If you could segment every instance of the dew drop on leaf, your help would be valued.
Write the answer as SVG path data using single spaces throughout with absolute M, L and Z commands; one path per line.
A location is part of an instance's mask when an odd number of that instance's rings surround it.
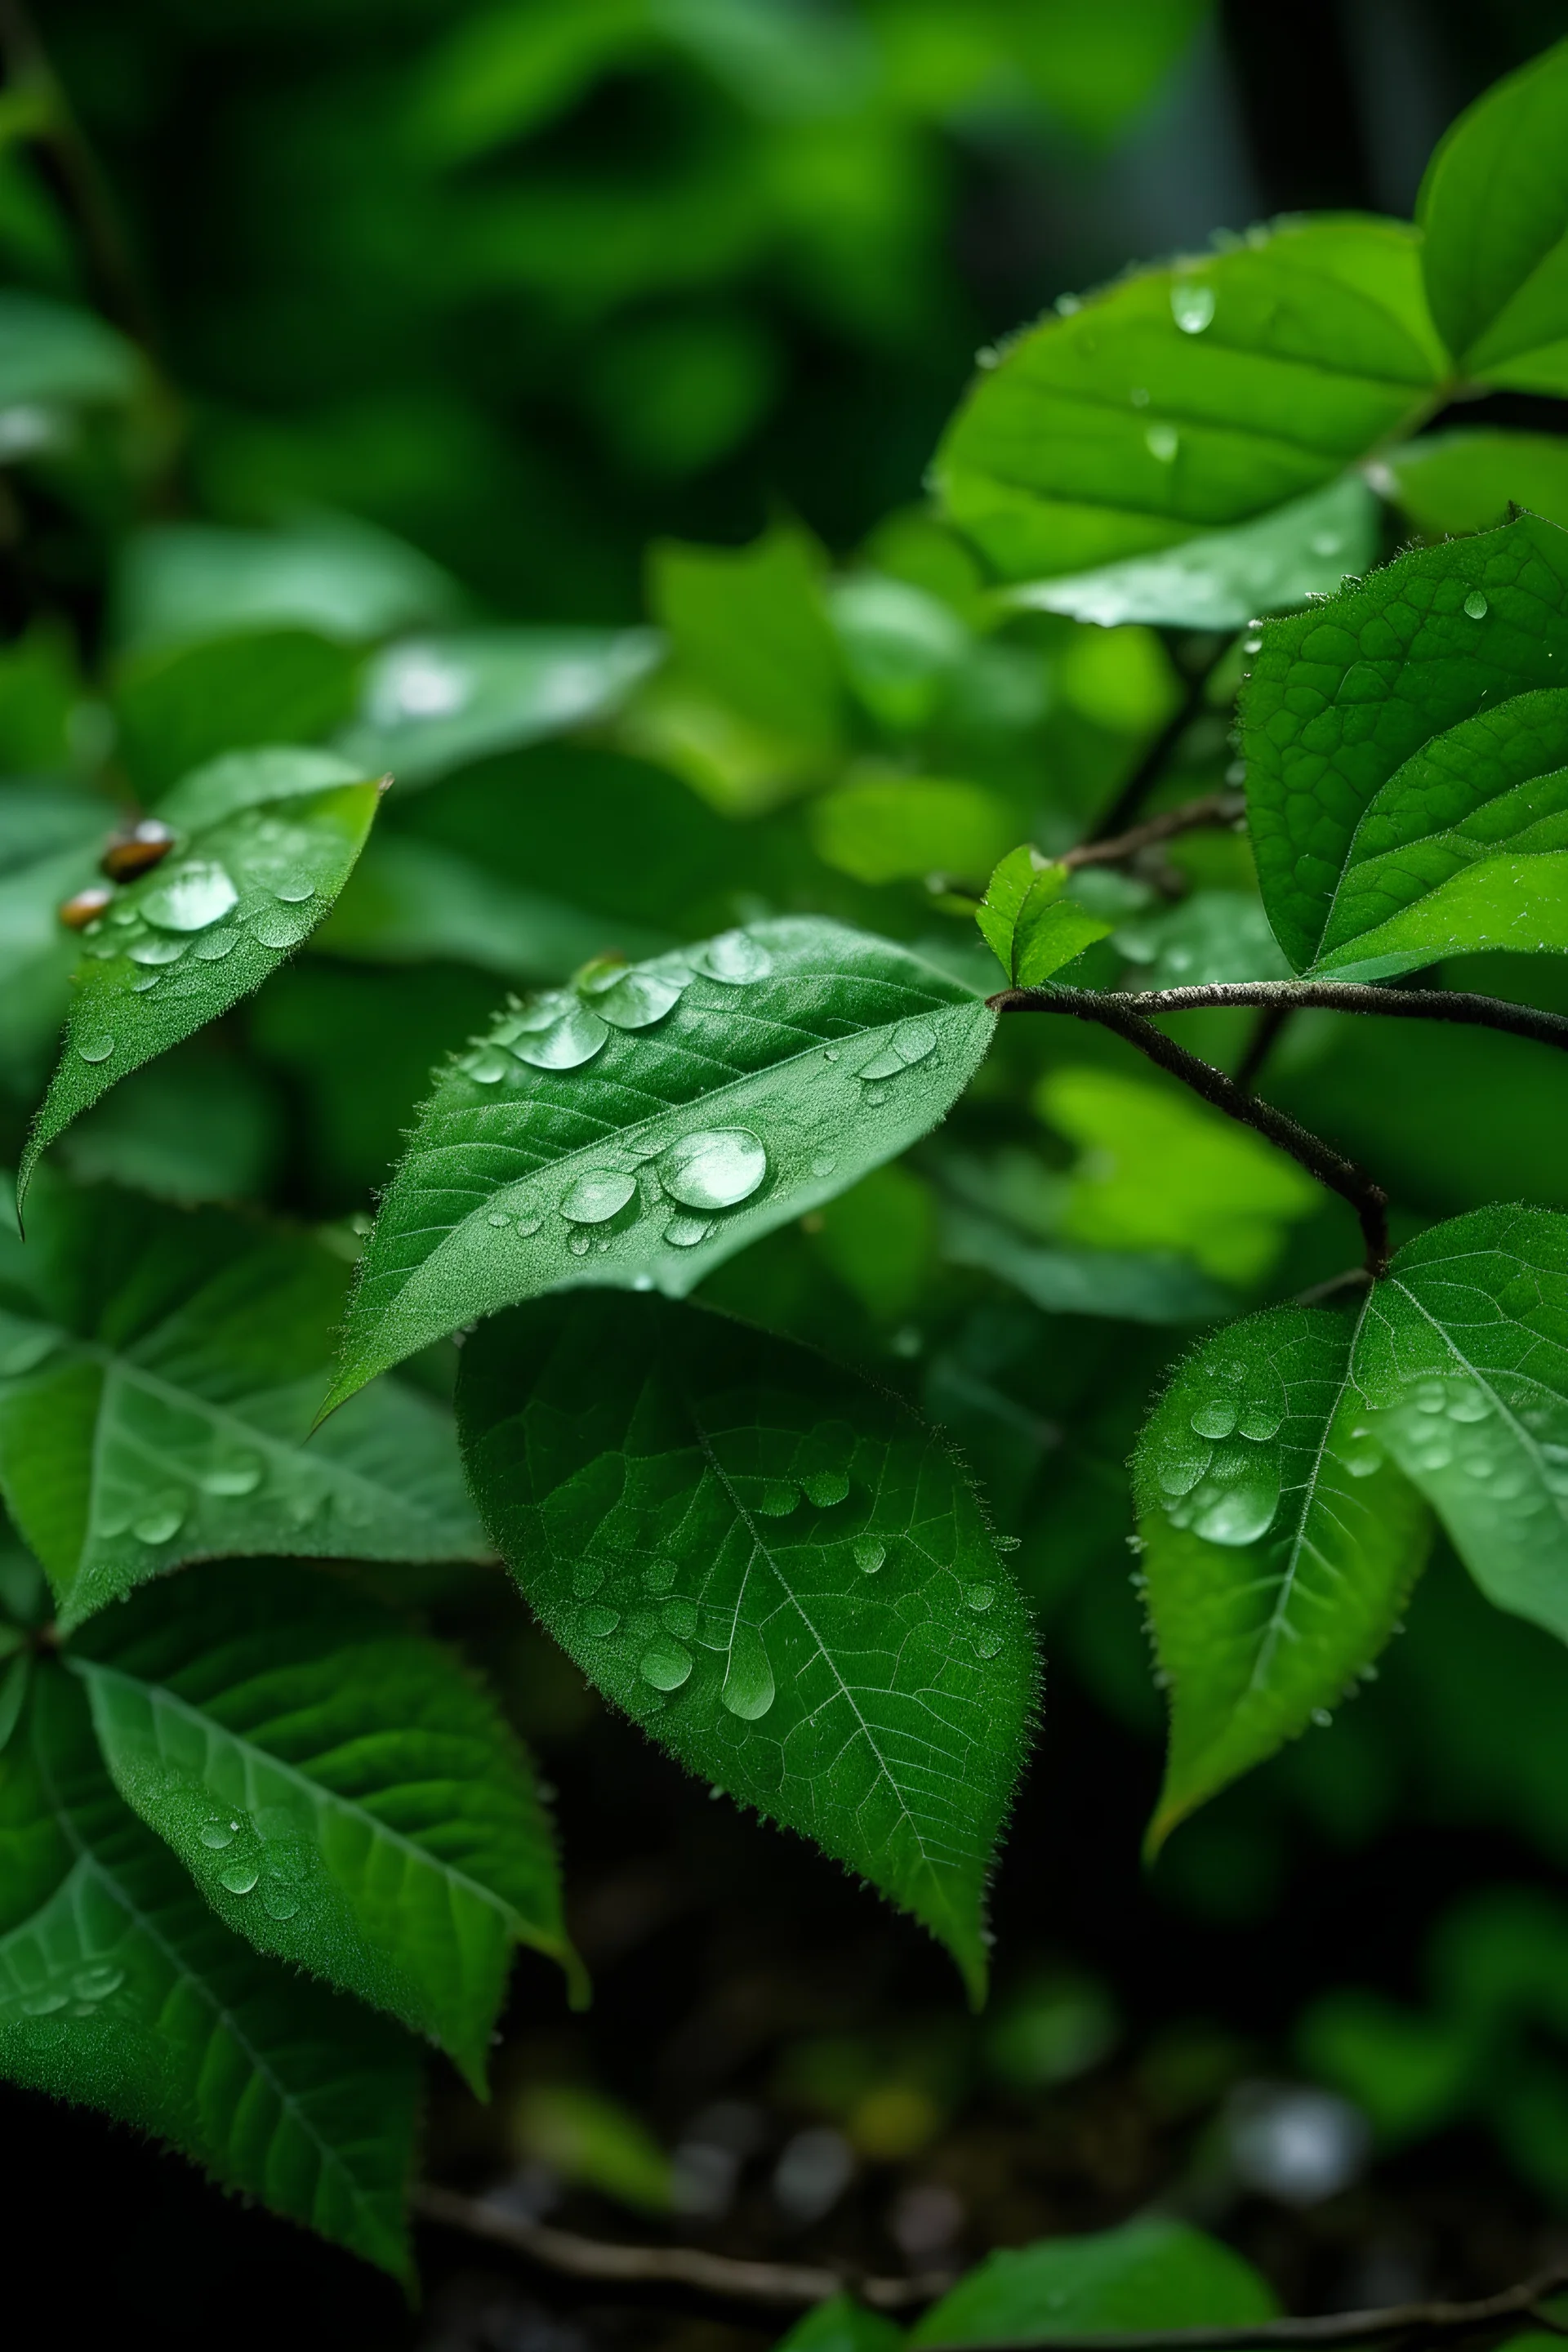
M 708 943 L 700 959 L 700 967 L 711 978 L 733 985 L 748 984 L 766 978 L 773 969 L 773 958 L 769 949 L 742 930 L 733 930 L 719 936 Z
M 142 966 L 161 966 L 177 961 L 184 955 L 188 942 L 183 939 L 155 934 L 149 934 L 131 940 L 124 950 L 130 960 Z
M 811 1504 L 818 1507 L 830 1507 L 843 1501 L 849 1494 L 850 1481 L 847 1471 L 824 1471 L 806 1472 L 800 1475 L 800 1484 Z
M 1202 1505 L 1192 1521 L 1195 1532 L 1209 1540 L 1226 1546 L 1243 1546 L 1256 1540 L 1268 1531 L 1278 1511 L 1279 1494 L 1277 1480 L 1241 1478 Z
M 257 1885 L 259 1873 L 253 1864 L 237 1862 L 225 1866 L 218 1874 L 219 1883 L 228 1892 L 237 1896 L 248 1895 Z
M 984 1613 L 991 1609 L 994 1601 L 995 1594 L 994 1586 L 984 1583 L 975 1583 L 967 1589 L 964 1596 L 966 1604 L 970 1609 L 977 1613 Z
M 222 1819 L 215 1819 L 204 1824 L 199 1833 L 202 1844 L 212 1850 L 222 1851 L 231 1843 L 237 1829 L 237 1822 Z
M 506 1056 L 493 1046 L 483 1046 L 468 1057 L 463 1066 L 468 1075 L 478 1083 L 488 1086 L 498 1083 L 507 1076 L 509 1065 Z
M 673 1638 L 658 1635 L 646 1649 L 639 1662 L 639 1673 L 643 1680 L 658 1691 L 672 1691 L 683 1685 L 692 1673 L 693 1662 L 690 1653 Z
M 770 1481 L 764 1485 L 755 1502 L 756 1510 L 765 1516 L 777 1517 L 787 1517 L 796 1508 L 800 1500 L 800 1490 L 789 1481 Z
M 25 2014 L 35 2017 L 52 2015 L 66 2007 L 68 1997 L 66 1992 L 47 1989 L 26 1995 L 21 2004 Z
M 1237 1426 L 1237 1404 L 1236 1398 L 1217 1395 L 1204 1400 L 1191 1414 L 1191 1425 L 1194 1433 L 1207 1439 L 1219 1440 L 1230 1435 Z
M 231 1462 L 216 1465 L 202 1476 L 201 1483 L 205 1491 L 216 1497 L 241 1497 L 254 1493 L 262 1482 L 264 1465 L 257 1457 L 240 1457 Z
M 657 1595 L 668 1592 L 676 1581 L 677 1570 L 674 1563 L 665 1560 L 656 1560 L 644 1570 L 641 1580 L 644 1588 L 651 1594 Z
M 493 1211 L 488 1213 L 486 1222 L 491 1228 L 503 1229 L 510 1226 L 511 1219 L 505 1212 Z
M 286 1885 L 273 1885 L 268 1886 L 263 1893 L 264 1906 L 270 1917 L 280 1924 L 295 1916 L 300 1907 L 299 1896 Z
M 1173 463 L 1179 451 L 1180 436 L 1176 427 L 1164 424 L 1154 424 L 1147 428 L 1144 436 L 1145 444 L 1151 455 L 1162 463 Z
M 874 1538 L 863 1538 L 854 1542 L 853 1554 L 857 1566 L 863 1573 L 875 1574 L 883 1566 L 886 1557 L 886 1546 Z
M 237 903 L 238 892 L 228 872 L 216 862 L 192 860 L 174 872 L 166 872 L 141 899 L 141 910 L 146 920 L 161 929 L 195 933 L 221 919 Z
M 1237 1421 L 1237 1434 L 1253 1442 L 1260 1443 L 1275 1437 L 1281 1426 L 1284 1417 L 1283 1407 L 1274 1400 L 1255 1400 L 1243 1404 Z
M 141 1543 L 158 1545 L 170 1540 L 177 1534 L 184 1523 L 184 1512 L 179 1502 L 172 1500 L 154 1506 L 132 1522 L 131 1532 Z
M 199 935 L 192 944 L 192 952 L 196 959 L 204 961 L 214 962 L 225 960 L 239 944 L 241 934 L 236 928 L 225 927 L 207 930 Z
M 609 1026 L 594 1009 L 577 1003 L 554 1019 L 547 1028 L 525 1030 L 510 1041 L 510 1051 L 520 1059 L 538 1068 L 555 1070 L 574 1068 L 588 1062 L 601 1050 L 611 1034 Z
M 567 1246 L 573 1256 L 583 1257 L 589 1254 L 592 1245 L 591 1239 L 587 1232 L 579 1227 L 569 1234 Z
M 542 1229 L 542 1220 L 537 1216 L 531 1216 L 518 1220 L 517 1226 L 518 1234 L 525 1239 L 534 1237 Z
M 661 1612 L 661 1622 L 666 1631 L 683 1641 L 693 1640 L 697 1631 L 698 1614 L 696 1603 L 688 1598 L 679 1596 L 667 1601 Z
M 772 1708 L 775 1695 L 774 1676 L 762 1635 L 756 1628 L 738 1620 L 733 1629 L 724 1681 L 721 1692 L 721 1704 L 732 1715 L 744 1721 L 757 1721 Z
M 574 1570 L 572 1579 L 573 1596 L 580 1601 L 589 1599 L 601 1589 L 604 1581 L 604 1570 L 594 1560 L 581 1560 Z
M 1171 289 L 1170 302 L 1173 320 L 1182 332 L 1192 335 L 1203 332 L 1212 322 L 1215 310 L 1215 292 L 1211 285 L 1190 281 L 1179 281 Z
M 636 1196 L 637 1181 L 633 1175 L 620 1171 L 588 1171 L 574 1179 L 561 1201 L 562 1213 L 569 1221 L 581 1224 L 599 1224 L 616 1215 Z
M 79 1970 L 72 1981 L 72 1990 L 78 2000 L 95 2003 L 108 1998 L 125 1982 L 125 1970 L 112 1964 L 97 1964 Z
M 678 1141 L 661 1155 L 658 1164 L 659 1180 L 666 1192 L 683 1206 L 694 1210 L 715 1210 L 734 1205 L 756 1192 L 766 1175 L 768 1164 L 765 1149 L 760 1138 L 748 1129 L 739 1127 L 699 1131 Z
M 584 1633 L 595 1639 L 606 1639 L 617 1631 L 621 1622 L 620 1612 L 604 1605 L 593 1605 L 582 1609 L 579 1614 L 579 1622 Z
M 811 1171 L 814 1176 L 823 1178 L 829 1176 L 835 1172 L 838 1162 L 832 1153 L 822 1152 L 816 1155 L 811 1161 Z
M 1004 1638 L 999 1631 L 987 1630 L 972 1636 L 973 1647 L 980 1657 L 987 1659 L 996 1656 L 1004 1645 Z
M 101 1032 L 89 1035 L 79 1042 L 77 1049 L 80 1059 L 91 1065 L 100 1064 L 110 1058 L 116 1047 L 113 1037 Z
M 1485 617 L 1489 610 L 1487 596 L 1479 589 L 1469 592 L 1464 599 L 1463 609 L 1467 616 L 1478 620 Z
M 662 1019 L 678 1003 L 687 982 L 669 974 L 632 969 L 606 979 L 591 991 L 594 1013 L 613 1026 L 626 1032 L 647 1028 Z

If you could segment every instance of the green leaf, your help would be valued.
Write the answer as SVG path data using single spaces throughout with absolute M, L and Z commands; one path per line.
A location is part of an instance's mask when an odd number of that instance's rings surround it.
M 1254 616 L 1305 602 L 1309 597 L 1337 589 L 1345 574 L 1363 572 L 1377 552 L 1380 517 L 1377 501 L 1364 479 L 1354 474 L 1235 529 L 1206 533 L 1174 548 L 1050 580 L 1026 583 L 1005 593 L 1008 607 L 1058 613 L 1109 628 L 1136 622 L 1224 632 L 1245 626 Z
M 1054 1128 L 1079 1146 L 1082 1154 L 1059 1216 L 1061 1236 L 1108 1250 L 1165 1251 L 1188 1258 L 1215 1279 L 1241 1286 L 1260 1280 L 1279 1256 L 1289 1225 L 1316 1212 L 1321 1192 L 1298 1164 L 1245 1128 L 1177 1088 L 1076 1064 L 1050 1071 L 1036 1089 L 1035 1105 Z
M 318 1243 L 213 1209 L 187 1213 L 101 1188 L 78 1192 L 41 1186 L 28 1244 L 0 1235 L 0 1486 L 18 1528 L 48 1571 L 65 1624 L 73 1624 L 150 1577 L 197 1558 L 279 1553 L 380 1559 L 482 1558 L 483 1541 L 464 1497 L 447 1415 L 420 1393 L 389 1383 L 305 1445 L 348 1278 L 342 1264 Z
M 1373 980 L 1484 948 L 1568 950 L 1568 530 L 1526 515 L 1497 530 L 1411 552 L 1324 605 L 1265 625 L 1241 707 L 1250 824 L 1263 898 L 1277 936 L 1298 969 Z
M 637 2116 L 616 2100 L 577 2087 L 540 2084 L 528 2088 L 519 2103 L 513 2130 L 519 2152 L 548 2168 L 557 2179 L 589 2188 L 636 2210 L 668 2214 L 677 2206 L 676 2182 L 670 2158 Z
M 896 734 L 928 727 L 946 699 L 972 644 L 970 634 L 949 604 L 906 581 L 870 572 L 832 583 L 826 593 L 826 607 L 849 686 L 878 724 Z
M 491 1701 L 446 1652 L 320 1574 L 265 1562 L 211 1568 L 151 1589 L 78 1636 L 65 1656 L 89 1693 L 99 1744 L 119 1792 L 174 1850 L 213 1909 L 239 1935 L 441 2042 L 482 2096 L 491 2036 L 517 1941 L 576 1968 L 563 1932 L 552 1840 L 526 1756 Z
M 1368 470 L 1381 494 L 1394 501 L 1426 538 L 1482 531 L 1508 520 L 1510 506 L 1517 506 L 1568 528 L 1568 441 L 1557 436 L 1497 429 L 1459 428 L 1424 436 L 1393 450 Z
M 566 1284 L 652 1285 L 679 1297 L 735 1250 L 837 1193 L 936 1124 L 965 1086 L 987 1046 L 995 1017 L 977 993 L 903 950 L 824 921 L 789 919 L 733 931 L 653 962 L 587 975 L 582 994 L 562 992 L 508 1012 L 438 1078 L 368 1241 L 350 1312 L 342 1363 L 329 1406 L 415 1349 L 496 1308 Z
M 1205 530 L 1227 530 L 1332 484 L 1351 464 L 1389 438 L 1411 430 L 1436 401 L 1446 367 L 1426 313 L 1415 232 L 1392 221 L 1327 217 L 1255 231 L 1225 250 L 1132 275 L 1082 301 L 1073 297 L 1005 348 L 979 379 L 948 430 L 935 460 L 935 483 L 947 511 L 1009 580 L 1079 572 L 1172 548 Z
M 1032 1234 L 1005 1214 L 993 1213 L 1006 1200 L 1006 1188 L 983 1177 L 978 1183 L 963 1162 L 944 1162 L 944 1171 L 962 1197 L 943 1202 L 940 1228 L 942 1255 L 948 1263 L 990 1274 L 1047 1312 L 1117 1318 L 1158 1325 L 1203 1322 L 1226 1312 L 1234 1304 L 1233 1295 L 1207 1278 L 1188 1260 L 1166 1252 L 1136 1253 L 1095 1248 Z
M 1264 908 L 1254 891 L 1199 887 L 1176 903 L 1119 923 L 1112 936 L 1112 945 L 1134 970 L 1131 977 L 1142 989 L 1289 978 L 1291 969 L 1271 931 Z
M 68 787 L 10 783 L 0 790 L 0 1070 L 14 1076 L 19 1087 L 33 1080 L 33 1065 L 46 1056 L 63 1016 L 76 950 L 74 937 L 58 921 L 58 907 L 95 877 L 96 859 L 111 828 L 111 811 L 104 802 Z
M 646 927 L 595 912 L 508 880 L 469 857 L 434 843 L 377 826 L 341 898 L 314 940 L 315 949 L 331 955 L 390 963 L 446 960 L 466 963 L 527 985 L 559 981 L 614 943 L 624 954 L 652 954 L 669 942 Z
M 60 1060 L 23 1153 L 16 1190 L 21 1201 L 40 1155 L 68 1125 L 123 1076 L 213 1020 L 259 986 L 321 921 L 347 878 L 374 816 L 381 788 L 328 752 L 279 749 L 232 754 L 191 776 L 161 803 L 158 814 L 175 834 L 175 847 L 152 872 L 119 889 L 106 913 L 86 932 L 83 958 L 77 967 Z
M 321 514 L 279 531 L 248 531 L 187 523 L 154 525 L 131 536 L 122 553 L 114 598 L 119 638 L 126 646 L 168 645 L 269 629 L 305 629 L 353 645 L 451 618 L 461 598 L 453 580 L 430 560 L 387 531 L 346 516 Z
M 354 649 L 306 630 L 277 630 L 208 638 L 194 645 L 159 646 L 132 656 L 121 668 L 113 692 L 121 755 L 139 791 L 150 800 L 226 751 L 259 745 L 313 742 L 346 719 L 352 709 L 360 657 Z M 383 767 L 357 768 L 354 774 L 381 773 Z
M 95 2106 L 176 2146 L 224 2186 L 250 2195 L 406 2280 L 411 2275 L 402 2209 L 413 2159 L 419 2078 L 413 2048 L 395 2028 L 260 1958 L 208 1910 L 166 1849 L 116 1796 L 95 1749 L 84 1696 L 56 1664 L 38 1671 L 26 1725 L 0 1759 L 0 1847 L 6 1862 L 0 1935 L 0 2073 L 27 2086 Z
M 1495 1206 L 1432 1228 L 1398 1251 L 1386 1279 L 1376 1286 L 1362 1319 L 1354 1362 L 1355 1379 L 1371 1409 L 1364 1417 L 1372 1447 L 1382 1448 L 1435 1507 L 1478 1584 L 1493 1602 L 1568 1640 L 1568 1217 L 1544 1210 Z
M 399 642 L 374 657 L 366 673 L 358 716 L 336 740 L 336 748 L 361 773 L 392 771 L 404 789 L 428 785 L 461 765 L 564 731 L 613 711 L 658 659 L 661 642 L 651 630 L 510 629 L 464 632 Z
M 69 409 L 122 405 L 134 396 L 142 374 L 142 363 L 132 344 L 89 313 L 12 287 L 0 291 L 0 411 L 43 410 Z
M 931 778 L 886 776 L 860 779 L 813 798 L 806 815 L 813 845 L 825 863 L 858 880 L 874 885 L 941 874 L 965 882 L 990 871 L 1017 827 L 1016 813 L 1001 795 L 971 782 Z
M 1562 136 L 1568 113 L 1568 41 L 1558 45 L 1489 89 L 1452 125 L 1434 153 L 1420 191 L 1416 214 L 1425 232 L 1423 267 L 1433 316 L 1467 377 L 1539 394 L 1568 392 L 1568 150 Z
M 983 1888 L 1022 1758 L 1035 1698 L 1035 1664 L 1026 1617 L 963 1469 L 907 1406 L 801 1349 L 701 1310 L 650 1298 L 602 1296 L 542 1302 L 485 1326 L 463 1350 L 458 1405 L 465 1464 L 490 1533 L 543 1622 L 595 1684 L 685 1764 L 783 1825 L 798 1829 L 920 1918 L 952 1952 L 975 1999 L 985 1984 Z
M 1024 2345 L 1100 2332 L 1239 2326 L 1273 2318 L 1278 2307 L 1267 2283 L 1239 2254 L 1184 2223 L 1154 2216 L 1091 2235 L 1053 2238 L 1019 2250 L 993 2252 L 923 2316 L 908 2339 L 911 2352 L 1004 2340 Z
M 1194 1807 L 1326 1714 L 1389 1637 L 1425 1560 L 1428 1514 L 1419 1497 L 1366 1435 L 1366 1404 L 1352 1374 L 1359 1317 L 1289 1307 L 1247 1318 L 1205 1342 L 1180 1365 L 1141 1437 L 1134 1465 L 1146 1601 L 1159 1661 L 1170 1688 L 1171 1741 L 1165 1782 L 1148 1836 L 1152 1849 Z
M 907 2339 L 893 2321 L 871 2311 L 845 2293 L 816 2305 L 781 2339 L 774 2352 L 895 2352 Z
M 1082 905 L 1062 897 L 1071 879 L 1068 866 L 1048 861 L 1027 845 L 1011 852 L 994 869 L 976 917 L 977 925 L 1015 986 L 1041 986 L 1089 946 L 1109 934 L 1113 927 Z

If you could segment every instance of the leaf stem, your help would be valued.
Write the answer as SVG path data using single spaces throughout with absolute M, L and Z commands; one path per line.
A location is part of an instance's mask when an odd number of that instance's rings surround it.
M 988 1001 L 997 1012 L 1041 1012 L 1089 1021 L 1108 1028 L 1218 1109 L 1254 1130 L 1289 1155 L 1354 1209 L 1363 1231 L 1366 1275 L 1375 1280 L 1385 1272 L 1389 1255 L 1386 1193 L 1365 1171 L 1281 1112 L 1251 1095 L 1228 1076 L 1176 1044 L 1153 1024 L 1147 1013 L 1172 1009 L 1161 998 L 1207 998 L 1203 990 L 1157 992 L 1137 996 L 1048 987 L 1002 991 Z
M 1237 823 L 1245 814 L 1245 796 L 1238 791 L 1216 790 L 1162 813 L 1122 833 L 1086 843 L 1064 852 L 1056 862 L 1070 869 L 1094 864 L 1117 862 L 1185 832 L 1209 826 L 1226 826 Z

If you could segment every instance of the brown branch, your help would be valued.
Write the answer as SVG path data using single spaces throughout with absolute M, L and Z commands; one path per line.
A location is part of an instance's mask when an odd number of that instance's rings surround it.
M 1046 1013 L 1090 1021 L 1110 1029 L 1225 1114 L 1248 1127 L 1290 1156 L 1355 1209 L 1363 1236 L 1366 1272 L 1374 1281 L 1385 1272 L 1389 1255 L 1386 1194 L 1366 1172 L 1280 1111 L 1246 1092 L 1234 1079 L 1171 1040 L 1146 1017 L 1148 1012 L 1169 1010 L 1163 998 L 1208 996 L 1205 991 L 1168 991 L 1136 996 L 1047 987 L 1002 991 L 988 1001 L 996 1011 Z
M 1204 711 L 1210 679 L 1233 640 L 1223 636 L 1212 656 L 1188 677 L 1182 704 L 1148 747 L 1104 816 L 1107 834 L 1115 835 L 1130 826 L 1148 793 L 1153 788 L 1190 726 Z
M 829 2268 L 738 2259 L 689 2247 L 662 2247 L 607 2242 L 510 2214 L 494 2205 L 428 2183 L 415 2190 L 414 2206 L 422 2218 L 514 2252 L 547 2269 L 574 2278 L 618 2285 L 679 2285 L 716 2297 L 788 2309 L 806 2309 L 848 2288 L 871 2307 L 887 2311 L 915 2308 L 931 2303 L 954 2284 L 952 2273 L 903 2278 L 847 2276 Z
M 1245 813 L 1245 797 L 1238 792 L 1225 790 L 1209 793 L 1156 815 L 1122 833 L 1084 844 L 1066 851 L 1055 862 L 1070 869 L 1094 864 L 1117 862 L 1190 830 L 1233 825 Z
M 1276 982 L 1208 983 L 1152 991 L 1116 992 L 1113 1000 L 1142 1016 L 1160 1015 L 1191 1010 L 1256 1006 L 1289 1012 L 1321 1009 L 1373 1016 L 1417 1019 L 1487 1027 L 1561 1048 L 1568 1048 L 1568 1016 L 1473 992 L 1394 987 L 1378 983 L 1292 979 Z

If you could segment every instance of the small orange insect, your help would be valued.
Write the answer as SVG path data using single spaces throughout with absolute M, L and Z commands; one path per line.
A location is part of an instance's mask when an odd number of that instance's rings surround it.
M 100 884 L 85 888 L 62 904 L 58 909 L 58 919 L 62 925 L 74 930 L 83 930 L 100 917 L 114 898 L 113 890 Z
M 142 876 L 164 858 L 174 845 L 175 835 L 172 829 L 155 818 L 146 818 L 111 836 L 100 860 L 100 869 L 115 882 L 128 881 Z

